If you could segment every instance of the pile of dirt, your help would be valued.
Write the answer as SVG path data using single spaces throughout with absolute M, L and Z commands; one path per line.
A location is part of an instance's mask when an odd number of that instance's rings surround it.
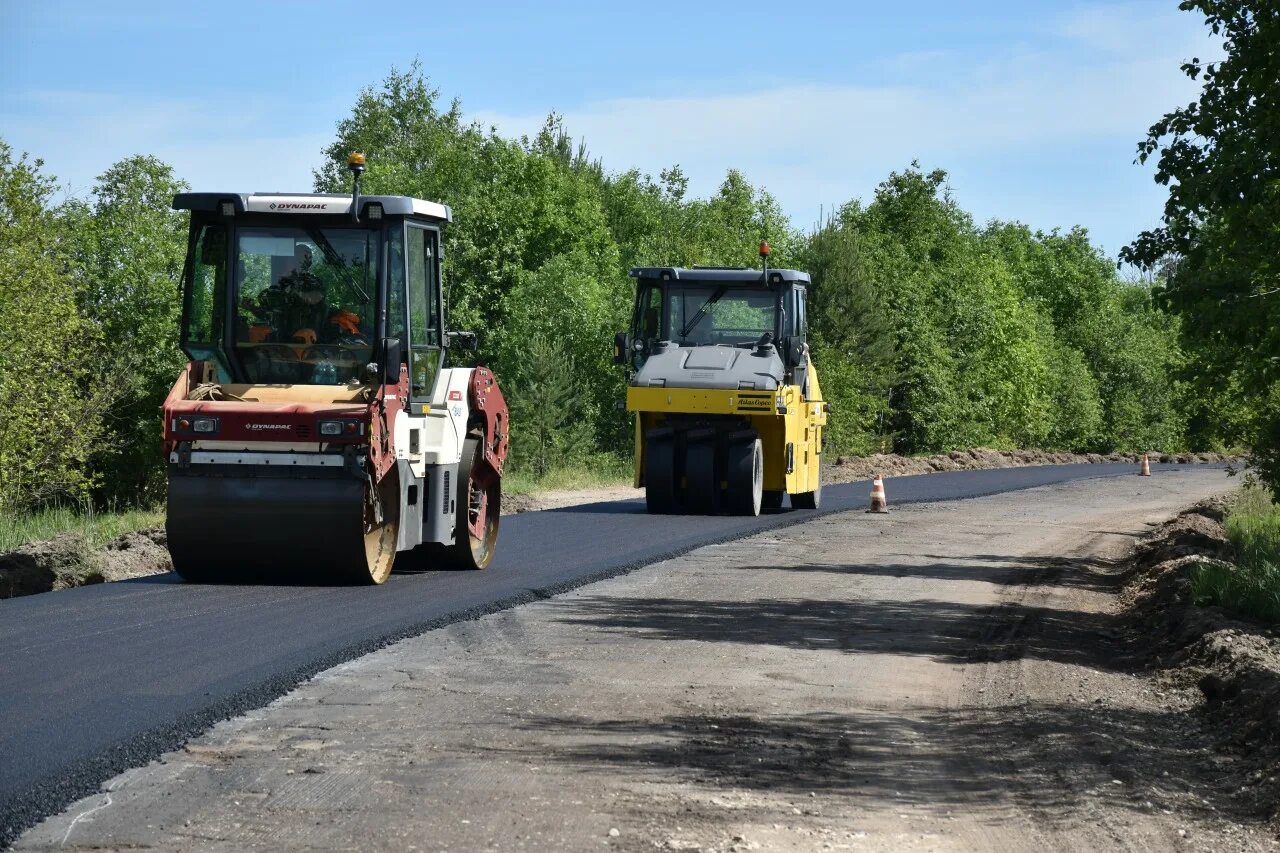
M 99 554 L 99 564 L 105 580 L 112 581 L 164 573 L 172 570 L 172 561 L 168 550 L 165 529 L 157 527 L 127 533 L 106 544 Z
M 1144 644 L 1149 662 L 1161 668 L 1167 685 L 1197 701 L 1214 733 L 1218 752 L 1232 758 L 1219 783 L 1230 785 L 1262 815 L 1280 823 L 1280 629 L 1217 608 L 1196 606 L 1192 596 L 1192 577 L 1202 563 L 1217 562 L 1234 565 L 1234 553 L 1223 524 L 1226 500 L 1218 497 L 1196 505 L 1159 527 L 1138 545 L 1132 557 L 1130 580 L 1122 595 L 1131 623 Z
M 1002 468 L 1038 465 L 1067 464 L 1139 463 L 1141 454 L 1079 454 L 1066 452 L 1035 450 L 995 450 L 984 447 L 920 457 L 910 457 L 893 454 L 878 454 L 866 457 L 836 457 L 834 463 L 824 467 L 824 482 L 848 482 L 870 478 L 878 474 L 884 476 L 901 476 L 937 472 Z M 1227 463 L 1243 465 L 1242 458 L 1215 453 L 1186 453 L 1180 454 L 1150 453 L 1150 461 L 1155 464 Z
M 162 573 L 172 570 L 163 528 L 151 528 L 122 535 L 96 550 L 79 533 L 68 533 L 41 542 L 31 543 L 0 555 L 0 599 Z

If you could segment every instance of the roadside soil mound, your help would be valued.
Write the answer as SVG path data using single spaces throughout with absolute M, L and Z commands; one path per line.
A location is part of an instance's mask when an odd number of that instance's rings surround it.
M 824 482 L 838 483 L 867 479 L 878 474 L 884 476 L 901 476 L 925 473 L 1060 464 L 1139 463 L 1141 454 L 1082 454 L 1037 450 L 993 450 L 984 447 L 920 457 L 910 457 L 893 454 L 880 454 L 864 457 L 837 456 L 834 462 L 824 468 Z M 1178 454 L 1150 453 L 1150 462 L 1157 464 L 1231 463 L 1242 466 L 1245 462 L 1239 457 L 1207 452 Z
M 1169 687 L 1198 703 L 1214 732 L 1223 774 L 1218 784 L 1237 792 L 1236 797 L 1280 829 L 1280 629 L 1215 608 L 1196 606 L 1192 594 L 1192 578 L 1199 565 L 1206 562 L 1234 563 L 1234 552 L 1223 525 L 1227 502 L 1219 498 L 1201 502 L 1156 529 L 1136 547 L 1130 568 L 1131 576 L 1122 597 L 1137 634 L 1146 641 L 1150 662 L 1161 669 Z
M 95 549 L 78 533 L 68 533 L 43 541 L 29 544 L 0 555 L 0 599 L 167 572 L 172 569 L 163 528 L 151 528 L 122 535 L 99 549 Z

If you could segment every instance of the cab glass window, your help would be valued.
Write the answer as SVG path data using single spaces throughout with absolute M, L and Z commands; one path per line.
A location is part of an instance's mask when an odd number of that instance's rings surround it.
M 667 320 L 668 336 L 682 346 L 724 345 L 729 346 L 753 346 L 765 332 L 774 332 L 777 313 L 776 296 L 772 290 L 702 282 L 679 282 L 668 286 Z
M 191 278 L 181 332 L 182 349 L 193 361 L 209 363 L 215 367 L 219 381 L 231 381 L 231 371 L 223 346 L 227 292 L 227 229 L 222 223 L 202 226 L 196 238 L 195 249 L 189 274 Z
M 192 278 L 183 334 L 183 342 L 199 344 L 215 345 L 221 342 L 223 335 L 223 319 L 226 291 L 226 228 L 219 224 L 203 226 L 197 238 L 191 274 Z
M 406 321 L 406 289 L 404 239 L 400 228 L 391 228 L 388 234 L 389 253 L 388 284 L 388 311 L 386 321 L 387 337 L 399 339 L 402 346 L 407 346 Z
M 406 230 L 407 258 L 410 369 L 412 398 L 421 401 L 430 397 L 440 365 L 440 330 L 437 232 L 425 229 L 410 227 Z
M 300 226 L 238 227 L 235 272 L 237 313 L 233 335 L 237 354 L 250 383 L 339 385 L 360 382 L 364 366 L 371 358 L 376 305 L 379 234 L 373 229 Z

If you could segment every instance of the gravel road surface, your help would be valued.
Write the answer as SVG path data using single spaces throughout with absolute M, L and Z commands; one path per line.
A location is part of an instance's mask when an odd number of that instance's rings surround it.
M 19 839 L 18 849 L 138 847 L 236 849 L 600 850 L 1024 849 L 1273 849 L 1274 838 L 1225 812 L 1225 798 L 1189 760 L 1185 716 L 1119 657 L 1111 563 L 1138 534 L 1186 504 L 1233 486 L 1222 471 L 1200 468 L 1141 478 L 1090 478 L 976 499 L 898 507 L 887 517 L 846 511 L 767 530 L 526 605 L 449 625 L 329 669 L 267 706 L 232 719 L 150 764 L 124 773 Z M 649 519 L 614 506 L 562 515 L 604 525 L 594 546 L 626 547 L 612 521 Z M 231 658 L 244 646 L 242 604 L 223 610 L 222 649 Z M 699 521 L 725 539 L 733 519 L 673 521 L 674 545 L 685 547 Z M 285 595 L 312 612 L 319 590 L 272 590 L 268 611 Z M 393 609 L 430 576 L 402 578 L 384 608 Z M 365 611 L 338 597 L 326 614 L 336 624 Z M 140 678 L 135 695 L 165 695 L 168 687 Z M 907 491 L 905 478 L 890 483 L 890 499 Z M 955 474 L 920 478 L 941 486 Z M 1026 469 L 973 475 L 1049 473 Z

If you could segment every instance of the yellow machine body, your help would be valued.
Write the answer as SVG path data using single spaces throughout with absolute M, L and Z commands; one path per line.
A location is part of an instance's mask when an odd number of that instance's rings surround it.
M 764 489 L 791 494 L 813 492 L 818 488 L 823 431 L 828 420 L 815 368 L 810 363 L 808 375 L 810 401 L 805 399 L 799 386 L 786 384 L 775 391 L 760 392 L 736 390 L 651 387 L 628 387 L 627 392 L 627 410 L 635 413 L 635 487 L 644 487 L 645 434 L 660 426 L 673 414 L 734 415 L 747 418 L 760 436 L 764 452 Z

